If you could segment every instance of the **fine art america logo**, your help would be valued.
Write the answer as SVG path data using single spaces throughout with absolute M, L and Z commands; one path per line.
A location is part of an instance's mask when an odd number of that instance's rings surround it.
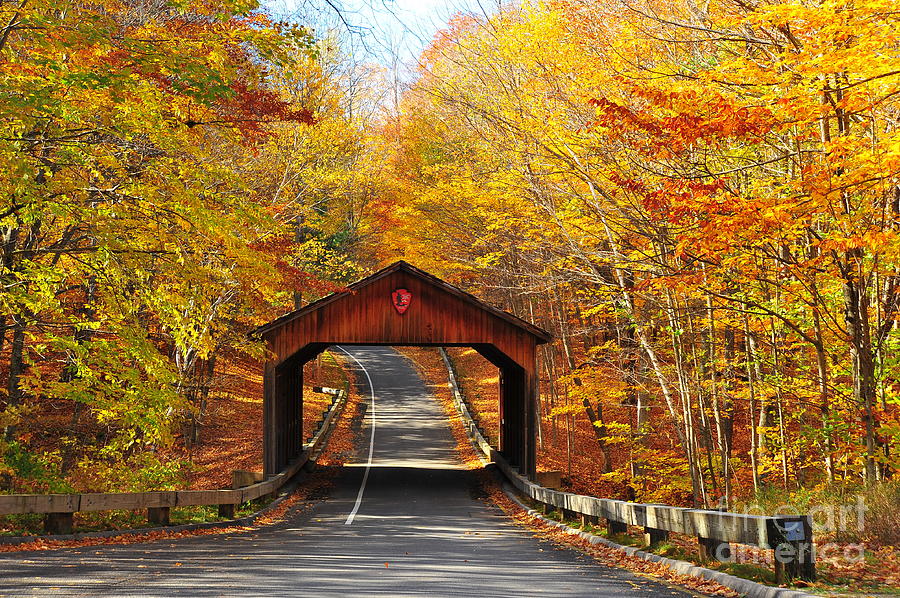
M 856 496 L 856 504 L 822 504 L 807 508 L 786 504 L 779 506 L 773 510 L 755 505 L 748 505 L 741 513 L 748 515 L 764 515 L 806 517 L 812 532 L 827 541 L 817 542 L 814 549 L 816 561 L 842 566 L 863 562 L 866 558 L 866 547 L 862 539 L 865 535 L 865 515 L 868 509 L 862 496 Z M 723 544 L 725 553 L 717 556 L 719 560 L 764 565 L 767 561 L 765 552 L 749 546 Z M 781 562 L 793 560 L 794 554 L 784 554 L 783 550 L 791 550 L 790 544 L 781 546 L 775 546 L 774 559 Z M 783 529 L 785 540 L 800 539 L 790 537 L 795 529 Z

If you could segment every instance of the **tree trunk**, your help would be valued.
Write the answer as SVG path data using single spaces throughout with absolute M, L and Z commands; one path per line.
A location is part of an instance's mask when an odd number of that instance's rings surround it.
M 748 317 L 744 314 L 745 352 L 745 364 L 750 396 L 748 415 L 747 419 L 751 443 L 750 454 L 754 492 L 758 493 L 760 489 L 759 466 L 759 449 L 758 436 L 755 419 L 757 396 L 755 364 L 755 355 Z
M 865 452 L 864 459 L 864 473 L 866 484 L 872 486 L 877 480 L 877 469 L 876 464 L 877 442 L 875 434 L 876 373 L 871 341 L 868 310 L 869 304 L 867 291 L 857 277 L 848 276 L 844 284 L 845 318 L 849 335 L 854 387 L 854 398 L 857 404 L 862 410 Z M 856 254 L 857 250 L 847 253 Z
M 25 332 L 25 316 L 21 314 L 14 317 L 13 332 L 9 362 L 9 373 L 7 387 L 7 407 L 14 407 L 20 405 L 24 394 L 21 385 L 21 377 L 25 374 L 26 367 L 24 356 Z M 4 434 L 7 441 L 14 441 L 17 425 L 10 424 L 5 427 Z
M 828 385 L 829 373 L 820 317 L 818 312 L 814 307 L 813 312 L 814 329 L 816 341 L 815 345 L 817 369 L 817 378 L 819 393 L 819 405 L 822 423 L 824 462 L 828 482 L 833 482 L 835 476 L 833 456 L 833 442 L 831 429 L 830 406 L 830 395 Z

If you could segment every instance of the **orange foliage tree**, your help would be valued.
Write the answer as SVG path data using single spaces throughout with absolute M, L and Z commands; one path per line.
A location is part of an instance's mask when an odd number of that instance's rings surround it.
M 585 408 L 580 416 L 602 432 L 595 439 L 613 464 L 597 464 L 597 475 L 647 497 L 677 500 L 680 492 L 695 504 L 725 503 L 769 484 L 794 485 L 838 479 L 876 483 L 896 470 L 898 445 L 895 343 L 897 313 L 898 142 L 895 124 L 899 93 L 897 14 L 887 2 L 717 2 L 572 1 L 512 6 L 489 17 L 460 16 L 423 54 L 420 78 L 404 99 L 400 145 L 394 156 L 400 224 L 385 240 L 387 251 L 402 251 L 464 284 L 481 286 L 498 303 L 555 331 L 560 341 L 546 352 L 546 377 L 567 383 L 544 388 L 548 403 L 563 394 Z M 647 466 L 665 458 L 665 476 Z

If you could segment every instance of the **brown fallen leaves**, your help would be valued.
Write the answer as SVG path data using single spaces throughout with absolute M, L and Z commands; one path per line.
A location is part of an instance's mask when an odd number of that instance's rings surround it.
M 263 361 L 244 354 L 228 354 L 212 397 L 201 433 L 201 443 L 192 449 L 190 457 L 197 469 L 191 480 L 191 488 L 196 490 L 213 488 L 230 487 L 233 469 L 260 470 L 262 461 L 262 379 Z M 321 355 L 304 366 L 303 427 L 304 439 L 310 438 L 315 431 L 315 425 L 331 404 L 332 396 L 311 391 L 315 385 L 342 389 L 344 376 L 339 353 L 335 358 L 330 355 Z
M 107 545 L 126 545 L 207 535 L 215 535 L 248 532 L 282 521 L 288 512 L 307 507 L 331 485 L 337 472 L 337 467 L 354 449 L 355 441 L 353 423 L 360 413 L 361 398 L 351 378 L 351 393 L 327 446 L 317 461 L 325 466 L 317 469 L 289 496 L 259 516 L 252 525 L 175 531 L 157 530 L 131 534 L 124 534 L 108 537 L 89 537 L 70 540 L 36 539 L 30 542 L 12 545 L 0 545 L 0 552 L 37 551 Z M 261 438 L 251 433 L 241 437 L 248 443 L 257 443 L 261 448 Z M 238 437 L 230 437 L 231 441 L 238 442 Z
M 820 582 L 859 587 L 872 588 L 876 592 L 900 588 L 900 547 L 888 546 L 866 546 L 868 553 L 864 559 L 857 559 L 859 547 L 850 544 L 834 543 L 823 547 L 818 547 L 818 557 L 817 570 Z M 822 585 L 816 583 L 816 588 Z
M 50 550 L 64 548 L 73 548 L 103 545 L 124 545 L 137 544 L 152 541 L 167 540 L 204 535 L 250 531 L 252 527 L 239 526 L 226 529 L 205 529 L 175 532 L 167 531 L 155 531 L 137 534 L 120 535 L 111 537 L 89 538 L 83 538 L 76 540 L 63 540 L 37 539 L 31 542 L 13 545 L 0 545 L 0 552 L 35 551 Z

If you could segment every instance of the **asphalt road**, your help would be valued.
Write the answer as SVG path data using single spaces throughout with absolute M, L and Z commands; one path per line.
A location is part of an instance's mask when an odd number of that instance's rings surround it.
M 603 567 L 581 554 L 534 538 L 528 531 L 511 523 L 499 510 L 473 497 L 474 477 L 454 462 L 454 442 L 439 405 L 430 397 L 411 364 L 388 347 L 348 347 L 365 371 L 359 377 L 364 396 L 371 397 L 368 376 L 374 389 L 374 419 L 371 400 L 363 431 L 366 440 L 357 461 L 344 469 L 328 499 L 291 516 L 286 522 L 255 531 L 203 536 L 136 545 L 97 547 L 0 555 L 0 596 L 364 596 L 583 596 L 606 597 L 689 596 L 685 592 L 616 568 Z

